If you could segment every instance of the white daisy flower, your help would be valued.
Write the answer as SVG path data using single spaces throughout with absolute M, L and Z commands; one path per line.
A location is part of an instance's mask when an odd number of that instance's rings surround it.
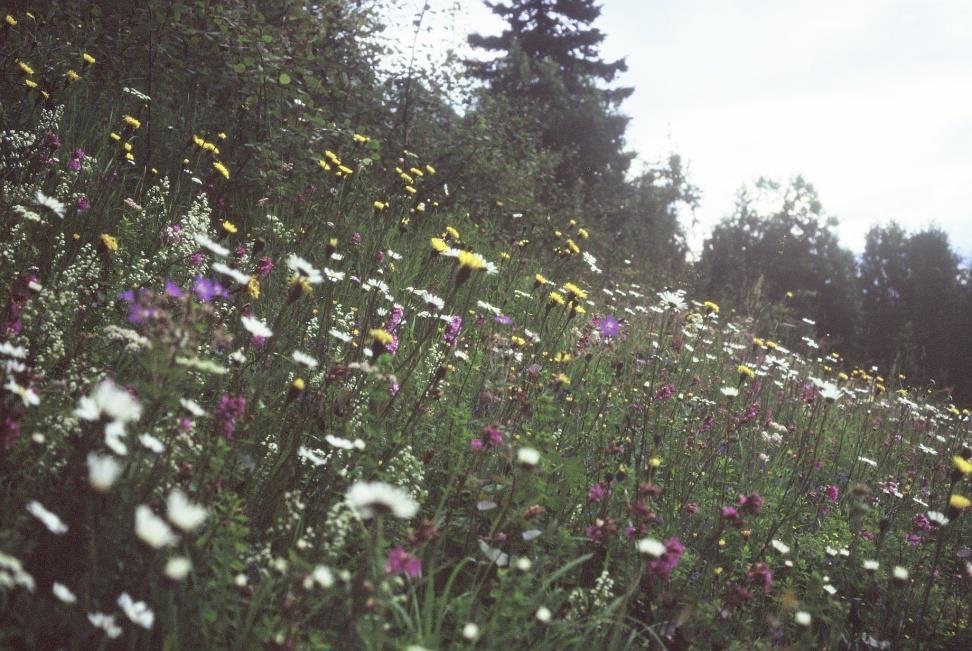
M 240 285 L 247 285 L 251 279 L 250 275 L 243 273 L 238 270 L 228 266 L 221 262 L 217 262 L 212 265 L 213 270 L 230 278 Z
M 117 639 L 122 633 L 122 629 L 116 624 L 115 617 L 104 613 L 97 612 L 88 614 L 88 619 L 93 626 L 100 629 L 111 639 Z
M 253 335 L 257 337 L 268 338 L 272 336 L 273 334 L 269 327 L 262 321 L 254 317 L 246 316 L 241 317 L 241 321 L 245 329 Z
M 156 454 L 162 454 L 165 450 L 165 445 L 156 437 L 147 433 L 139 435 L 138 440 L 148 450 Z
M 863 569 L 867 571 L 876 571 L 879 567 L 879 562 L 876 560 L 867 559 L 863 561 Z
M 29 513 L 41 521 L 50 532 L 59 535 L 68 532 L 68 526 L 61 520 L 59 516 L 48 510 L 40 503 L 33 499 L 26 507 Z
M 57 215 L 58 217 L 63 219 L 66 209 L 66 205 L 54 197 L 49 197 L 39 190 L 37 190 L 35 194 L 35 200 L 36 204 L 51 211 Z
M 334 283 L 342 281 L 346 276 L 345 272 L 338 271 L 325 267 L 323 270 L 324 275 L 328 281 Z
M 315 358 L 300 351 L 294 351 L 292 354 L 293 361 L 306 367 L 309 369 L 316 369 L 319 363 Z
M 176 544 L 179 538 L 165 521 L 157 516 L 148 506 L 140 505 L 136 508 L 135 517 L 135 532 L 140 539 L 154 549 L 159 549 Z
M 729 397 L 734 397 L 738 396 L 739 392 L 737 388 L 733 387 L 726 386 L 721 388 L 720 391 L 724 396 Z
M 196 233 L 194 236 L 196 243 L 213 253 L 222 257 L 227 257 L 230 253 L 229 249 L 222 246 L 211 239 L 203 233 Z
M 858 456 L 858 460 L 864 463 L 873 467 L 877 467 L 878 466 L 877 462 L 873 460 L 863 456 Z
M 311 263 L 294 254 L 290 254 L 286 260 L 287 267 L 293 272 L 302 277 L 310 284 L 318 284 L 322 282 L 323 278 L 320 271 L 315 268 Z
M 177 556 L 169 559 L 164 569 L 165 576 L 174 581 L 183 581 L 191 570 L 192 566 L 190 559 L 181 556 Z
M 87 457 L 87 463 L 89 471 L 89 483 L 94 490 L 100 492 L 107 492 L 119 477 L 122 471 L 122 466 L 112 455 L 102 455 L 94 452 L 90 452 Z
M 207 412 L 197 403 L 191 399 L 181 398 L 180 403 L 181 406 L 194 416 L 199 417 L 205 416 Z
M 184 531 L 188 532 L 200 526 L 209 514 L 205 507 L 190 502 L 184 493 L 177 488 L 172 491 L 167 500 L 167 517 L 171 522 Z
M 29 387 L 25 387 L 16 382 L 13 377 L 8 377 L 7 382 L 3 387 L 20 397 L 24 406 L 35 406 L 40 404 L 39 396 Z
M 517 450 L 517 462 L 522 466 L 529 468 L 537 466 L 540 460 L 540 452 L 533 448 L 525 447 Z
M 118 421 L 111 421 L 105 427 L 105 443 L 108 448 L 120 456 L 125 456 L 128 450 L 126 445 L 122 439 L 127 436 L 124 424 Z
M 119 597 L 117 601 L 118 604 L 129 619 L 134 623 L 148 630 L 152 628 L 154 621 L 154 614 L 144 601 L 134 601 L 127 592 L 123 592 Z
M 806 627 L 810 626 L 812 621 L 812 617 L 808 612 L 804 611 L 797 611 L 794 616 L 795 622 L 800 625 Z
M 788 554 L 790 550 L 790 547 L 784 543 L 774 538 L 771 541 L 771 545 L 775 550 L 781 554 Z
M 91 395 L 82 397 L 73 414 L 79 418 L 88 421 L 97 421 L 103 418 L 122 423 L 133 422 L 140 418 L 142 409 L 137 400 L 126 391 L 116 386 L 111 380 L 105 379 L 99 383 Z
M 16 346 L 6 341 L 4 342 L 0 342 L 0 354 L 19 359 L 25 359 L 28 353 L 27 349 L 21 346 Z
M 419 505 L 407 492 L 402 489 L 383 482 L 357 482 L 350 487 L 346 494 L 347 501 L 363 520 L 385 513 L 390 513 L 399 519 L 409 519 L 416 515 L 419 509 Z
M 645 538 L 637 541 L 637 549 L 640 554 L 647 555 L 655 558 L 659 558 L 665 553 L 666 549 L 665 544 L 658 540 L 653 538 Z
M 52 585 L 52 592 L 61 602 L 68 604 L 74 604 L 77 600 L 76 595 L 68 588 L 63 584 L 55 581 Z
M 332 328 L 329 332 L 330 335 L 335 338 L 346 343 L 352 341 L 353 337 L 349 334 L 343 332 L 339 330 Z

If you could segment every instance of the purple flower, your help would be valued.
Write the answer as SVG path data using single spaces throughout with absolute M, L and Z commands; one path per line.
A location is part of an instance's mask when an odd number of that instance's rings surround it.
M 675 394 L 676 390 L 675 386 L 672 384 L 667 384 L 657 391 L 653 399 L 657 402 L 662 402 L 666 401 L 670 398 Z
M 354 232 L 351 238 L 350 244 L 355 247 L 359 246 L 362 240 L 362 236 L 360 232 Z
M 747 572 L 747 578 L 751 581 L 762 585 L 764 594 L 769 594 L 773 576 L 772 570 L 765 563 L 759 562 L 753 565 Z
M 405 574 L 407 578 L 412 579 L 417 578 L 421 573 L 421 560 L 406 551 L 400 545 L 389 550 L 388 557 L 385 567 L 385 573 L 389 575 L 401 574 Z
M 739 509 L 745 513 L 756 515 L 766 500 L 756 492 L 748 496 L 742 495 L 738 496 Z
M 721 514 L 724 519 L 731 520 L 738 518 L 738 512 L 736 508 L 731 506 L 722 507 Z
M 235 430 L 235 425 L 244 415 L 246 404 L 246 400 L 242 395 L 223 394 L 220 398 L 214 413 L 219 420 L 224 434 L 227 439 L 231 439 Z
M 155 308 L 148 302 L 151 297 L 150 294 L 143 289 L 134 290 L 128 289 L 119 294 L 119 298 L 126 302 L 129 306 L 128 321 L 133 324 L 141 324 L 153 318 L 157 312 Z
M 264 255 L 258 262 L 256 268 L 256 272 L 260 279 L 265 279 L 270 273 L 274 267 L 274 261 L 269 257 Z
M 75 158 L 73 158 L 68 161 L 67 166 L 70 170 L 75 171 L 79 171 L 81 168 L 81 161 Z
M 79 215 L 84 213 L 90 209 L 91 205 L 90 201 L 87 196 L 83 195 L 76 200 L 75 207 L 76 211 Z
M 204 258 L 202 251 L 197 251 L 190 256 L 189 263 L 192 268 L 198 268 L 201 264 Z
M 183 297 L 183 291 L 174 281 L 166 279 L 165 284 L 165 294 L 171 297 L 177 299 Z
M 665 542 L 665 551 L 659 558 L 653 559 L 649 565 L 648 571 L 664 581 L 669 581 L 672 572 L 678 564 L 681 557 L 684 553 L 685 549 L 676 536 Z
M 510 325 L 513 321 L 511 317 L 504 315 L 497 315 L 494 319 L 494 321 L 503 325 Z
M 610 489 L 602 483 L 598 482 L 589 487 L 588 496 L 588 503 L 596 503 L 601 502 L 604 498 L 610 494 Z
M 828 486 L 824 489 L 824 493 L 831 502 L 837 502 L 839 495 L 839 487 L 833 484 Z
M 207 303 L 216 298 L 230 298 L 226 289 L 222 287 L 218 281 L 200 276 L 196 276 L 193 289 L 196 295 L 200 301 Z
M 599 322 L 597 326 L 598 331 L 603 338 L 614 338 L 620 333 L 620 324 L 614 316 L 610 315 L 605 315 Z
M 462 317 L 457 315 L 452 317 L 444 332 L 443 337 L 444 341 L 452 347 L 456 346 L 460 330 L 463 322 Z

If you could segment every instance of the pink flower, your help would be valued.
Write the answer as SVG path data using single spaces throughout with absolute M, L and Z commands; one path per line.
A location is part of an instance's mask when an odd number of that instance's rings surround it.
M 839 487 L 835 485 L 831 484 L 824 489 L 824 493 L 828 499 L 832 502 L 837 502 L 839 495 Z
M 604 498 L 610 494 L 609 488 L 602 483 L 599 482 L 590 486 L 588 494 L 588 503 L 596 503 L 601 502 Z
M 421 560 L 409 553 L 405 551 L 403 547 L 398 546 L 389 550 L 388 557 L 385 567 L 385 573 L 389 575 L 401 574 L 405 574 L 407 578 L 412 579 L 417 578 L 421 573 Z
M 651 561 L 649 565 L 648 572 L 658 577 L 667 582 L 670 578 L 672 572 L 678 564 L 681 557 L 684 553 L 685 549 L 676 536 L 666 541 L 665 546 L 666 550 L 661 556 Z

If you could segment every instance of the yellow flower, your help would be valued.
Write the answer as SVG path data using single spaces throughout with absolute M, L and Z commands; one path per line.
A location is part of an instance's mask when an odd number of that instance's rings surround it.
M 572 239 L 568 239 L 566 243 L 568 248 L 572 253 L 577 254 L 581 251 L 579 247 L 574 243 Z
M 586 291 L 580 288 L 572 283 L 569 282 L 564 284 L 563 290 L 571 295 L 571 300 L 585 300 L 588 296 Z
M 443 237 L 448 237 L 456 241 L 460 240 L 460 235 L 457 229 L 451 226 L 446 226 L 445 233 Z
M 523 338 L 512 334 L 511 338 L 511 342 L 518 347 L 522 347 L 526 345 L 526 340 Z
M 511 257 L 509 253 L 505 252 L 501 252 L 499 255 L 500 258 L 504 260 L 508 260 L 512 258 Z
M 230 173 L 228 169 L 225 165 L 218 161 L 213 161 L 213 168 L 223 176 L 227 181 L 230 177 Z
M 448 245 L 443 239 L 436 237 L 430 238 L 430 244 L 434 252 L 439 254 L 443 253 L 449 249 Z
M 129 115 L 125 115 L 122 120 L 128 125 L 137 130 L 141 125 L 140 121 L 134 117 Z
M 70 68 L 65 74 L 69 81 L 73 82 L 79 80 L 81 76 L 77 72 Z
M 752 342 L 753 347 L 756 348 L 760 348 L 764 346 L 765 342 L 762 338 L 758 337 L 753 337 Z
M 567 386 L 571 384 L 570 379 L 567 375 L 563 373 L 559 373 L 555 378 L 558 383 L 562 385 Z
M 337 155 L 333 151 L 329 150 L 325 150 L 324 154 L 326 158 L 336 165 L 341 163 L 341 162 Z
M 260 284 L 259 280 L 252 275 L 247 284 L 247 290 L 249 295 L 254 299 L 259 298 L 260 294 Z
M 573 310 L 574 314 L 581 315 L 585 314 L 587 310 L 580 305 L 574 305 Z
M 471 271 L 484 269 L 486 267 L 486 263 L 482 256 L 476 253 L 467 251 L 461 251 L 458 256 L 458 260 L 460 269 L 467 269 Z
M 589 232 L 584 228 L 580 228 L 577 232 L 578 237 L 582 239 L 588 239 L 589 237 Z
M 298 377 L 292 382 L 292 386 L 295 390 L 299 391 L 303 391 L 305 387 L 305 382 L 302 378 Z
M 649 465 L 653 468 L 657 468 L 661 466 L 662 464 L 662 459 L 659 457 L 652 457 L 649 461 Z
M 751 379 L 755 378 L 755 373 L 753 369 L 748 366 L 744 364 L 740 364 L 737 368 L 738 375 Z
M 134 161 L 134 156 L 131 152 L 127 152 L 125 155 L 125 159 L 129 161 Z
M 86 52 L 83 52 L 82 55 L 83 60 L 88 64 L 93 64 L 97 61 L 96 60 L 93 56 Z
M 765 343 L 766 348 L 770 350 L 776 350 L 778 346 L 776 342 L 771 340 L 767 340 Z
M 713 314 L 717 314 L 719 311 L 719 305 L 711 301 L 704 301 L 703 306 L 707 311 L 708 313 Z
M 373 205 L 374 209 L 381 211 L 387 208 L 388 204 L 379 200 L 374 200 Z
M 417 193 L 417 189 L 411 185 L 407 185 L 406 187 L 405 185 L 405 191 L 410 194 L 414 194 Z
M 535 277 L 535 286 L 539 287 L 540 286 L 547 284 L 548 280 L 542 275 L 536 272 Z
M 18 65 L 24 74 L 29 75 L 33 75 L 34 71 L 32 67 L 22 61 L 17 61 Z
M 849 379 L 848 375 L 844 372 L 840 372 L 837 377 L 839 381 L 846 381 Z
M 556 305 L 563 306 L 565 303 L 565 297 L 557 291 L 552 291 L 548 294 L 548 298 L 551 305 Z
M 435 175 L 436 174 L 436 170 L 432 165 L 428 164 L 427 163 L 426 168 L 426 169 L 431 175 Z
M 972 504 L 972 500 L 960 494 L 951 494 L 949 500 L 949 507 L 960 511 L 969 508 Z
M 18 22 L 12 15 L 8 14 L 5 17 L 5 22 L 10 26 L 15 26 L 19 23 Z
M 412 184 L 414 181 L 413 177 L 412 177 L 407 174 L 403 172 L 401 174 L 400 172 L 400 177 L 404 182 L 408 184 Z
M 349 175 L 353 174 L 353 170 L 345 165 L 341 164 L 342 165 L 338 165 L 338 169 L 344 174 Z
M 383 346 L 391 344 L 394 340 L 393 335 L 385 330 L 380 328 L 371 329 L 369 333 L 374 342 Z
M 963 475 L 969 475 L 972 471 L 972 462 L 959 455 L 954 455 L 952 458 L 952 462 L 955 469 Z
M 222 224 L 223 230 L 230 234 L 234 234 L 239 230 L 233 223 L 226 219 Z
M 37 88 L 37 83 L 31 79 L 25 79 L 25 85 L 29 88 L 33 89 Z
M 127 152 L 131 152 L 133 150 L 133 146 L 129 142 L 125 142 L 122 147 L 123 147 L 123 150 Z
M 411 173 L 419 177 L 425 176 L 422 170 L 416 167 L 411 167 L 409 170 Z
M 560 364 L 564 364 L 569 363 L 572 359 L 572 355 L 568 352 L 557 352 L 553 358 L 554 363 Z
M 354 141 L 360 143 L 365 143 L 369 141 L 370 137 L 360 134 L 356 133 L 352 135 Z
M 116 238 L 108 234 L 104 233 L 100 235 L 100 241 L 103 246 L 108 252 L 113 253 L 118 251 L 119 246 Z

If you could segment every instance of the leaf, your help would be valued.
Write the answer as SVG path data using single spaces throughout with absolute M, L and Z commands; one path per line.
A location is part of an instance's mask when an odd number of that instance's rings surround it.
M 238 63 L 234 65 L 234 68 L 235 72 L 242 74 L 246 71 L 246 65 L 243 63 Z
M 280 73 L 278 81 L 282 85 L 287 85 L 291 83 L 291 78 L 289 74 L 285 73 Z

